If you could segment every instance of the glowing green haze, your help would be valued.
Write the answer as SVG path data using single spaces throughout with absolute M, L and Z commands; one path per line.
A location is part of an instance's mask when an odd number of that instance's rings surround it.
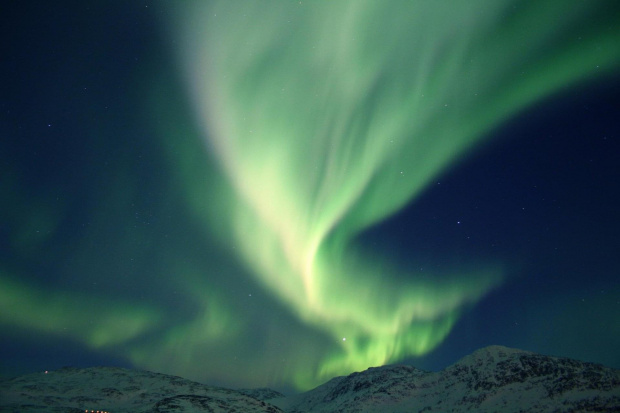
M 465 1 L 232 1 L 198 2 L 179 13 L 176 22 L 182 43 L 181 61 L 209 149 L 215 151 L 228 180 L 221 193 L 210 195 L 225 205 L 207 212 L 225 240 L 237 250 L 256 277 L 298 317 L 333 338 L 336 350 L 324 355 L 316 373 L 299 368 L 293 377 L 301 388 L 336 375 L 429 352 L 447 336 L 465 305 L 475 303 L 502 280 L 496 265 L 481 264 L 479 271 L 464 273 L 456 268 L 451 276 L 420 279 L 406 273 L 415 263 L 397 264 L 355 249 L 355 236 L 409 204 L 438 176 L 479 143 L 494 127 L 528 105 L 576 81 L 613 68 L 618 63 L 618 36 L 603 25 L 589 25 L 589 18 L 601 22 L 603 2 L 469 0 Z

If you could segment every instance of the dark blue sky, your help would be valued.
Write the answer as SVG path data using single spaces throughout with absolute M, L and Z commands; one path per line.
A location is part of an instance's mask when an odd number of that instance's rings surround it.
M 0 22 L 2 51 L 0 98 L 0 268 L 3 285 L 14 289 L 2 296 L 0 324 L 0 373 L 4 376 L 71 365 L 82 366 L 109 364 L 135 366 L 157 357 L 147 344 L 159 340 L 158 331 L 173 330 L 200 312 L 201 304 L 181 296 L 186 285 L 204 285 L 223 295 L 235 313 L 249 317 L 237 352 L 272 359 L 279 354 L 272 330 L 304 331 L 303 323 L 269 295 L 236 259 L 195 217 L 184 192 L 189 175 L 192 187 L 203 187 L 207 198 L 217 184 L 200 180 L 215 170 L 210 151 L 203 148 L 173 56 L 176 45 L 165 24 L 167 10 L 152 2 L 63 2 L 61 7 L 48 2 L 27 1 L 4 6 Z M 415 260 L 423 271 L 441 274 L 441 266 L 474 269 L 481 261 L 501 263 L 509 280 L 466 310 L 445 341 L 425 357 L 404 360 L 421 368 L 440 369 L 481 346 L 496 344 L 602 363 L 620 369 L 620 224 L 617 213 L 620 190 L 620 73 L 615 72 L 555 93 L 492 131 L 493 137 L 443 174 L 412 204 L 358 236 L 360 246 L 388 253 L 397 261 Z M 80 327 L 91 334 L 88 319 L 61 323 L 54 315 L 76 309 L 69 299 L 74 293 L 78 303 L 100 302 L 127 316 L 126 331 L 140 331 L 123 342 L 80 341 Z M 235 380 L 247 360 L 222 349 L 222 366 L 232 365 L 226 373 L 215 371 L 204 378 L 214 384 L 265 383 L 287 386 L 286 379 L 267 375 Z M 127 319 L 158 319 L 156 330 L 140 330 Z M 39 317 L 22 308 L 20 303 L 40 301 L 44 297 Z M 128 355 L 140 343 L 143 359 Z M 97 306 L 84 309 L 97 319 Z M 54 306 L 48 321 L 44 305 Z M 219 345 L 204 341 L 212 353 Z M 191 280 L 186 284 L 174 284 L 180 278 Z M 285 358 L 296 357 L 289 349 Z

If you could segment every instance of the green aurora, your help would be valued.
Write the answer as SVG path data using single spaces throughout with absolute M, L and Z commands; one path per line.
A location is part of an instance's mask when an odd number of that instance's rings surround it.
M 477 260 L 464 267 L 445 257 L 443 271 L 419 273 L 414 250 L 407 261 L 363 242 L 364 233 L 413 203 L 438 179 L 492 139 L 494 131 L 526 109 L 573 86 L 612 74 L 620 64 L 618 13 L 609 13 L 613 0 L 560 0 L 538 1 L 490 0 L 210 1 L 160 2 L 176 54 L 174 63 L 186 90 L 165 94 L 177 86 L 160 67 L 165 84 L 140 102 L 155 114 L 160 141 L 148 143 L 166 153 L 165 169 L 157 205 L 151 206 L 154 217 L 174 216 L 155 229 L 146 215 L 125 217 L 126 211 L 157 185 L 148 174 L 138 175 L 122 153 L 111 169 L 89 169 L 94 196 L 83 201 L 88 222 L 77 236 L 57 241 L 73 210 L 51 190 L 31 196 L 13 172 L 0 176 L 0 187 L 8 198 L 1 212 L 7 215 L 10 252 L 0 271 L 0 323 L 7 335 L 62 339 L 98 353 L 106 353 L 140 367 L 211 383 L 251 387 L 279 385 L 308 389 L 335 376 L 430 353 L 449 337 L 460 316 L 511 277 L 504 262 Z M 119 134 L 124 115 L 89 133 L 105 155 L 107 137 Z
M 453 273 L 430 280 L 405 275 L 416 263 L 398 263 L 358 247 L 355 237 L 414 200 L 439 175 L 473 149 L 500 123 L 533 103 L 577 81 L 611 70 L 618 63 L 617 32 L 612 36 L 606 26 L 587 25 L 598 5 L 591 2 L 541 2 L 485 1 L 463 2 L 395 1 L 387 4 L 375 1 L 299 2 L 217 2 L 210 5 L 196 4 L 179 15 L 177 23 L 183 48 L 180 59 L 195 107 L 195 118 L 202 124 L 209 147 L 215 149 L 227 177 L 226 189 L 216 196 L 224 206 L 203 212 L 224 227 L 219 232 L 226 243 L 236 246 L 248 269 L 301 320 L 330 336 L 335 346 L 321 356 L 317 372 L 297 368 L 292 373 L 297 387 L 307 388 L 331 377 L 427 353 L 445 339 L 465 305 L 474 303 L 502 281 L 500 265 L 481 262 L 474 270 L 453 269 Z

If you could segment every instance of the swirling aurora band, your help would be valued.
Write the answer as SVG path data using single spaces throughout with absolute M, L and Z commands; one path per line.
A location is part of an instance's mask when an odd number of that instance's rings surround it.
M 394 1 L 390 2 L 362 1 L 323 2 L 216 2 L 208 7 L 194 5 L 180 21 L 184 49 L 181 60 L 208 146 L 216 151 L 235 194 L 228 200 L 231 242 L 240 247 L 242 258 L 264 285 L 304 321 L 332 336 L 341 346 L 322 360 L 317 376 L 307 381 L 301 372 L 297 383 L 301 388 L 336 375 L 429 352 L 448 335 L 463 305 L 474 303 L 501 281 L 501 272 L 494 267 L 467 274 L 456 273 L 449 280 L 431 281 L 392 275 L 403 270 L 355 251 L 354 240 L 360 232 L 384 219 L 415 199 L 437 176 L 488 135 L 491 129 L 524 107 L 572 83 L 594 75 L 618 63 L 617 32 L 613 37 L 607 27 L 591 24 L 601 3 L 555 1 L 545 2 L 484 1 L 464 2 Z

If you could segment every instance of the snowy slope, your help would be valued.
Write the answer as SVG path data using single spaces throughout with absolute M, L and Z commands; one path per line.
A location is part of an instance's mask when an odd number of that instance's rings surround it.
M 82 369 L 66 368 L 46 373 L 31 374 L 0 382 L 0 412 L 66 412 L 105 411 L 113 413 L 132 412 L 179 412 L 282 412 L 265 402 L 233 390 L 211 387 L 174 376 L 119 368 L 103 367 Z
M 564 358 L 558 358 L 497 346 L 480 349 L 440 372 L 426 372 L 410 366 L 384 366 L 334 379 L 306 393 L 287 397 L 269 389 L 231 390 L 207 386 L 177 377 L 149 372 L 106 367 L 80 369 L 70 368 L 27 375 L 0 382 L 0 412 L 62 412 L 107 411 L 112 413 L 133 412 L 282 412 L 466 412 L 620 412 L 620 370 Z
M 477 351 L 440 372 L 426 372 L 407 366 L 388 366 L 369 369 L 363 372 L 337 378 L 304 394 L 286 399 L 272 401 L 288 412 L 459 412 L 465 411 L 488 412 L 578 412 L 594 411 L 605 412 L 620 411 L 620 371 L 589 363 L 563 358 L 558 358 L 497 346 L 492 346 Z

